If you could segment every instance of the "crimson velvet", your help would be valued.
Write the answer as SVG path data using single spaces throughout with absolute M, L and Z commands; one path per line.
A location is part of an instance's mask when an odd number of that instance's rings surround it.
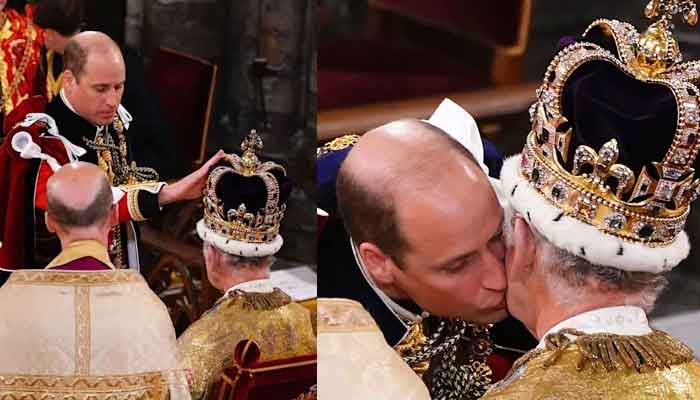
M 213 398 L 217 399 L 236 400 L 291 399 L 295 398 L 309 390 L 316 382 L 316 355 L 312 354 L 284 359 L 259 362 L 260 350 L 254 342 L 245 340 L 238 343 L 234 351 L 234 365 L 224 370 L 222 379 L 215 385 Z
M 151 64 L 147 74 L 148 83 L 153 86 L 157 94 L 163 112 L 172 124 L 174 128 L 174 138 L 184 158 L 179 162 L 188 170 L 198 160 L 203 141 L 203 130 L 208 118 L 208 109 L 210 88 L 215 78 L 215 67 L 202 60 L 164 49 L 159 49 L 153 54 Z

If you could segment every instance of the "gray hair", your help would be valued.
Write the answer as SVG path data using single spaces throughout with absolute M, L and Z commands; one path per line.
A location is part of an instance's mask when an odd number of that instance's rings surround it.
M 235 273 L 244 269 L 252 270 L 261 269 L 269 270 L 270 266 L 274 263 L 275 259 L 273 255 L 258 257 L 246 257 L 229 254 L 206 241 L 204 241 L 204 245 L 205 252 L 208 247 L 212 247 L 215 251 L 220 253 L 223 257 L 223 263 L 230 271 Z
M 566 305 L 580 302 L 593 295 L 595 290 L 590 286 L 591 281 L 600 283 L 603 291 L 609 291 L 625 294 L 625 305 L 638 306 L 648 313 L 652 310 L 657 299 L 668 283 L 667 279 L 662 275 L 645 272 L 626 271 L 608 266 L 597 265 L 557 247 L 530 226 L 531 231 L 535 237 L 537 249 L 536 267 L 545 277 L 550 290 L 558 304 Z M 507 244 L 512 246 L 512 234 L 516 215 L 504 219 L 504 237 Z

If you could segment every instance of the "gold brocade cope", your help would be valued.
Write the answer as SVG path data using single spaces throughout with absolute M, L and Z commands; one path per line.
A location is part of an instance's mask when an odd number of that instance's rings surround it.
M 358 302 L 347 299 L 331 299 L 321 298 L 317 300 L 318 312 L 318 398 L 338 400 L 370 399 L 375 400 L 426 400 L 431 398 L 425 385 L 387 342 L 372 317 Z
M 12 274 L 0 291 L 0 311 L 3 317 L 0 334 L 0 398 L 17 399 L 168 399 L 189 399 L 187 380 L 177 361 L 175 333 L 165 306 L 149 288 L 141 275 L 134 271 L 117 270 L 84 272 L 45 270 L 20 270 Z
M 260 361 L 265 361 L 316 353 L 316 342 L 308 310 L 298 304 L 291 302 L 290 297 L 278 289 L 270 293 L 250 293 L 237 290 L 226 296 L 185 331 L 178 339 L 178 352 L 182 367 L 190 371 L 193 377 L 192 395 L 194 399 L 206 398 L 213 384 L 226 366 L 232 363 L 233 352 L 239 341 L 248 339 L 252 340 L 259 346 L 261 354 Z
M 700 364 L 692 359 L 692 351 L 676 339 L 660 331 L 641 336 L 628 336 L 608 334 L 585 334 L 570 330 L 549 335 L 546 339 L 546 349 L 536 349 L 519 359 L 505 379 L 492 387 L 483 398 L 487 400 L 500 399 L 547 399 L 556 398 L 577 400 L 590 399 L 640 400 L 663 399 L 669 400 L 700 399 Z

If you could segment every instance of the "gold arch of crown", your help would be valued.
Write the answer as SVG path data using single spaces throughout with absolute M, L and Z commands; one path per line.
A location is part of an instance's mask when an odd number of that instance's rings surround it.
M 583 42 L 568 46 L 555 56 L 546 71 L 543 84 L 537 91 L 538 101 L 530 109 L 533 125 L 522 154 L 521 174 L 530 180 L 537 191 L 566 214 L 627 241 L 641 243 L 651 247 L 668 246 L 683 229 L 692 203 L 700 192 L 700 180 L 695 178 L 695 172 L 692 166 L 700 149 L 699 123 L 700 92 L 692 82 L 700 77 L 700 62 L 678 63 L 680 54 L 668 57 L 668 51 L 674 52 L 675 40 L 665 35 L 665 59 L 653 58 L 641 48 L 649 42 L 648 31 L 640 35 L 630 23 L 601 19 L 592 23 L 586 31 L 597 28 L 611 35 L 617 47 L 619 58 L 596 44 Z M 638 80 L 667 87 L 676 99 L 678 115 L 674 139 L 663 160 L 652 164 L 656 172 L 652 174 L 645 166 L 636 178 L 630 168 L 616 163 L 619 153 L 618 144 L 614 138 L 597 150 L 586 146 L 570 149 L 572 128 L 562 113 L 562 94 L 565 83 L 577 68 L 591 61 L 601 61 L 610 63 L 626 74 Z M 686 22 L 698 22 L 694 2 L 653 0 L 647 8 L 647 16 L 661 18 L 651 29 L 663 22 L 669 30 L 669 20 L 683 9 L 686 13 Z M 573 156 L 571 172 L 562 166 Z M 656 14 L 650 12 L 655 6 Z
M 242 143 L 243 156 L 229 154 L 224 158 L 230 165 L 216 167 L 209 175 L 203 198 L 204 210 L 204 223 L 210 229 L 232 240 L 254 243 L 268 243 L 273 241 L 279 231 L 280 224 L 286 209 L 286 204 L 279 205 L 279 185 L 272 171 L 279 171 L 286 176 L 286 170 L 280 165 L 273 162 L 261 163 L 258 158 L 256 152 L 262 150 L 263 146 L 260 136 L 253 129 Z M 216 192 L 220 179 L 225 175 L 230 173 L 247 177 L 257 177 L 263 180 L 267 192 L 266 207 L 255 213 L 248 212 L 245 204 L 240 204 L 237 209 L 224 210 L 223 202 L 218 196 Z

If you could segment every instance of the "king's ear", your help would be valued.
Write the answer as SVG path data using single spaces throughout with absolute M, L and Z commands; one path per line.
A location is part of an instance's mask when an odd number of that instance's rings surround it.
M 522 217 L 517 217 L 514 222 L 511 242 L 508 247 L 508 254 L 506 264 L 509 280 L 518 280 L 525 279 L 532 271 L 536 255 L 536 240 L 534 235 L 526 221 Z

